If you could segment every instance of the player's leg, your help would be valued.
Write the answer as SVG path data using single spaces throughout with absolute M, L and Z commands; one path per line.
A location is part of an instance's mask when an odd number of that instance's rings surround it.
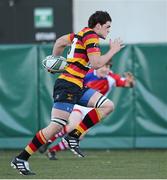
M 15 157 L 11 163 L 11 166 L 17 169 L 21 174 L 28 175 L 33 175 L 34 173 L 30 170 L 28 162 L 28 160 L 32 154 L 36 152 L 40 146 L 41 146 L 46 143 L 48 139 L 50 139 L 53 135 L 61 130 L 66 124 L 71 111 L 72 111 L 73 105 L 74 104 L 66 103 L 55 103 L 52 109 L 51 117 L 51 121 L 49 125 L 45 128 L 36 133 L 32 140 L 19 155 Z M 66 110 L 65 109 L 65 108 L 69 110 L 68 111 Z
M 89 112 L 94 108 L 90 107 L 87 107 L 79 105 L 75 105 L 73 110 L 71 114 L 70 113 L 69 121 L 69 125 L 67 125 L 68 129 L 67 128 L 67 133 L 69 133 L 77 127 L 84 118 L 88 112 Z M 80 139 L 84 139 L 83 138 L 87 131 L 81 135 L 79 139 L 82 140 Z M 78 114 L 75 113 L 79 112 L 78 113 Z
M 71 113 L 69 117 L 68 123 L 65 127 L 65 132 L 69 133 L 70 132 L 80 123 L 83 118 L 87 113 L 88 112 L 92 109 L 91 108 L 87 108 L 79 105 L 74 105 L 73 111 Z M 48 151 L 47 155 L 50 160 L 54 160 L 58 159 L 56 157 L 56 152 L 68 149 L 68 144 L 63 142 L 63 140 L 62 140 L 54 146 L 48 149 Z
M 63 138 L 64 142 L 68 144 L 73 153 L 77 154 L 82 157 L 84 156 L 79 147 L 79 138 L 90 128 L 96 124 L 103 118 L 107 116 L 108 114 L 114 110 L 114 105 L 112 101 L 108 99 L 100 93 L 94 90 L 90 89 L 83 94 L 81 101 L 83 101 L 83 103 L 89 107 L 95 107 L 90 111 L 89 111 L 82 121 L 81 121 L 77 127 L 66 136 Z
M 68 120 L 69 120 L 67 126 L 66 124 L 66 129 L 67 133 L 71 132 L 83 119 L 85 116 L 92 108 L 90 108 L 78 105 L 74 105 L 73 111 L 71 113 Z
M 114 110 L 114 106 L 113 102 L 104 96 L 99 93 L 100 92 L 95 92 L 91 97 L 89 100 L 87 105 L 95 108 L 92 109 L 92 110 L 87 113 L 87 114 L 77 127 L 75 132 L 75 130 L 70 134 L 76 134 L 76 137 L 80 137 L 83 133 L 96 124 Z
M 50 148 L 49 149 L 48 148 L 56 139 L 60 137 L 62 137 L 67 133 L 68 133 L 73 130 L 77 123 L 78 125 L 81 120 L 82 114 L 81 110 L 81 106 L 79 105 L 75 105 L 73 111 L 72 111 L 68 120 L 69 121 L 67 125 L 68 126 L 66 126 L 59 132 L 49 139 L 46 144 L 43 145 L 38 149 L 40 153 L 42 153 L 46 152 L 47 148 L 48 150 L 48 157 L 51 159 L 56 159 L 52 156 L 54 156 L 54 152 L 53 154 L 52 152 L 57 150 L 58 151 L 62 149 L 62 150 L 67 147 L 63 146 L 63 141 L 62 143 L 58 143 L 58 144 Z
M 49 147 L 53 142 L 57 140 L 57 138 L 62 137 L 66 134 L 66 125 L 62 130 L 49 139 L 46 144 L 42 145 L 38 150 L 41 154 L 42 153 L 46 152 Z M 50 154 L 49 157 L 51 157 Z

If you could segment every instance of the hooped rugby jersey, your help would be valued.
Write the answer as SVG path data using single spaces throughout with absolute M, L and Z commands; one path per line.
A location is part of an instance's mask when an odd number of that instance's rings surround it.
M 94 89 L 98 91 L 104 95 L 106 95 L 110 92 L 109 91 L 114 87 L 112 86 L 123 87 L 125 86 L 126 78 L 122 77 L 118 74 L 116 74 L 111 71 L 109 73 L 106 77 L 102 78 L 97 77 L 96 72 L 96 70 L 90 69 L 86 76 L 85 75 L 84 81 L 84 85 L 90 88 Z
M 101 53 L 99 45 L 99 36 L 91 29 L 86 27 L 86 28 L 83 29 L 77 34 L 72 33 L 68 35 L 70 43 L 71 42 L 72 42 L 71 47 L 67 56 L 67 61 L 69 65 L 65 68 L 66 72 L 60 75 L 59 78 L 64 79 L 77 85 L 82 88 L 83 86 L 83 79 L 87 73 L 89 69 L 88 67 L 87 67 L 89 63 L 88 54 L 96 54 L 100 55 Z

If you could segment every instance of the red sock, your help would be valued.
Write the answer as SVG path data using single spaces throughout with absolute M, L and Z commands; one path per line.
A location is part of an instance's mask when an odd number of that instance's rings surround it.
M 63 131 L 61 131 L 53 136 L 53 137 L 48 140 L 48 142 L 52 142 L 51 143 L 55 141 L 58 137 L 63 137 L 66 133 L 66 127 L 65 127 L 61 130 Z
M 69 135 L 79 138 L 81 135 L 83 133 L 96 124 L 100 121 L 101 117 L 97 109 L 92 109 L 92 110 L 88 112 L 88 113 L 80 123 L 74 130 L 69 133 Z
M 67 149 L 68 149 L 68 145 L 66 144 L 62 141 L 60 142 L 56 145 L 51 148 L 49 148 L 49 152 L 56 151 L 61 151 Z

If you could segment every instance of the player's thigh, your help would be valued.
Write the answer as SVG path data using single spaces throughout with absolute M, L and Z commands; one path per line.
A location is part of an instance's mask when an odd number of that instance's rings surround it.
M 82 105 L 88 107 L 93 107 L 97 108 L 102 107 L 108 107 L 113 106 L 113 102 L 103 95 L 97 91 L 93 89 L 89 88 L 90 89 L 86 88 L 85 88 L 83 92 L 82 96 L 79 102 Z
M 104 118 L 105 117 L 113 111 L 114 111 L 114 103 L 106 97 L 101 95 L 100 93 L 96 92 L 90 99 L 88 103 L 88 106 L 92 106 L 98 109 L 98 111 L 101 116 L 101 118 Z
M 113 102 L 105 96 L 100 93 L 96 91 L 90 98 L 88 102 L 88 107 L 94 107 L 96 108 L 105 107 L 103 108 L 107 107 L 105 108 L 109 107 L 113 108 L 114 106 Z
M 52 108 L 51 115 L 51 119 L 55 118 L 55 117 L 68 120 L 69 116 L 70 116 L 70 112 L 69 112 L 62 110 L 54 108 Z
M 55 102 L 53 105 L 51 115 L 51 121 L 55 122 L 54 121 L 54 119 L 61 119 L 67 122 L 69 118 L 71 112 L 72 112 L 74 105 L 75 104 L 60 102 Z

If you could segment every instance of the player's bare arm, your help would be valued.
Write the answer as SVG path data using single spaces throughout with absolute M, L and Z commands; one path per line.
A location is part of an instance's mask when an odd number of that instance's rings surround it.
M 64 35 L 57 39 L 54 45 L 52 53 L 54 56 L 58 56 L 62 54 L 66 46 L 68 46 L 72 43 L 71 42 L 69 39 L 68 33 L 67 35 Z
M 93 69 L 97 69 L 103 66 L 110 61 L 112 57 L 124 47 L 123 42 L 119 37 L 118 39 L 116 39 L 113 41 L 110 40 L 110 44 L 109 42 L 110 47 L 109 51 L 105 54 L 104 55 L 94 54 L 90 54 L 88 55 L 91 66 Z

